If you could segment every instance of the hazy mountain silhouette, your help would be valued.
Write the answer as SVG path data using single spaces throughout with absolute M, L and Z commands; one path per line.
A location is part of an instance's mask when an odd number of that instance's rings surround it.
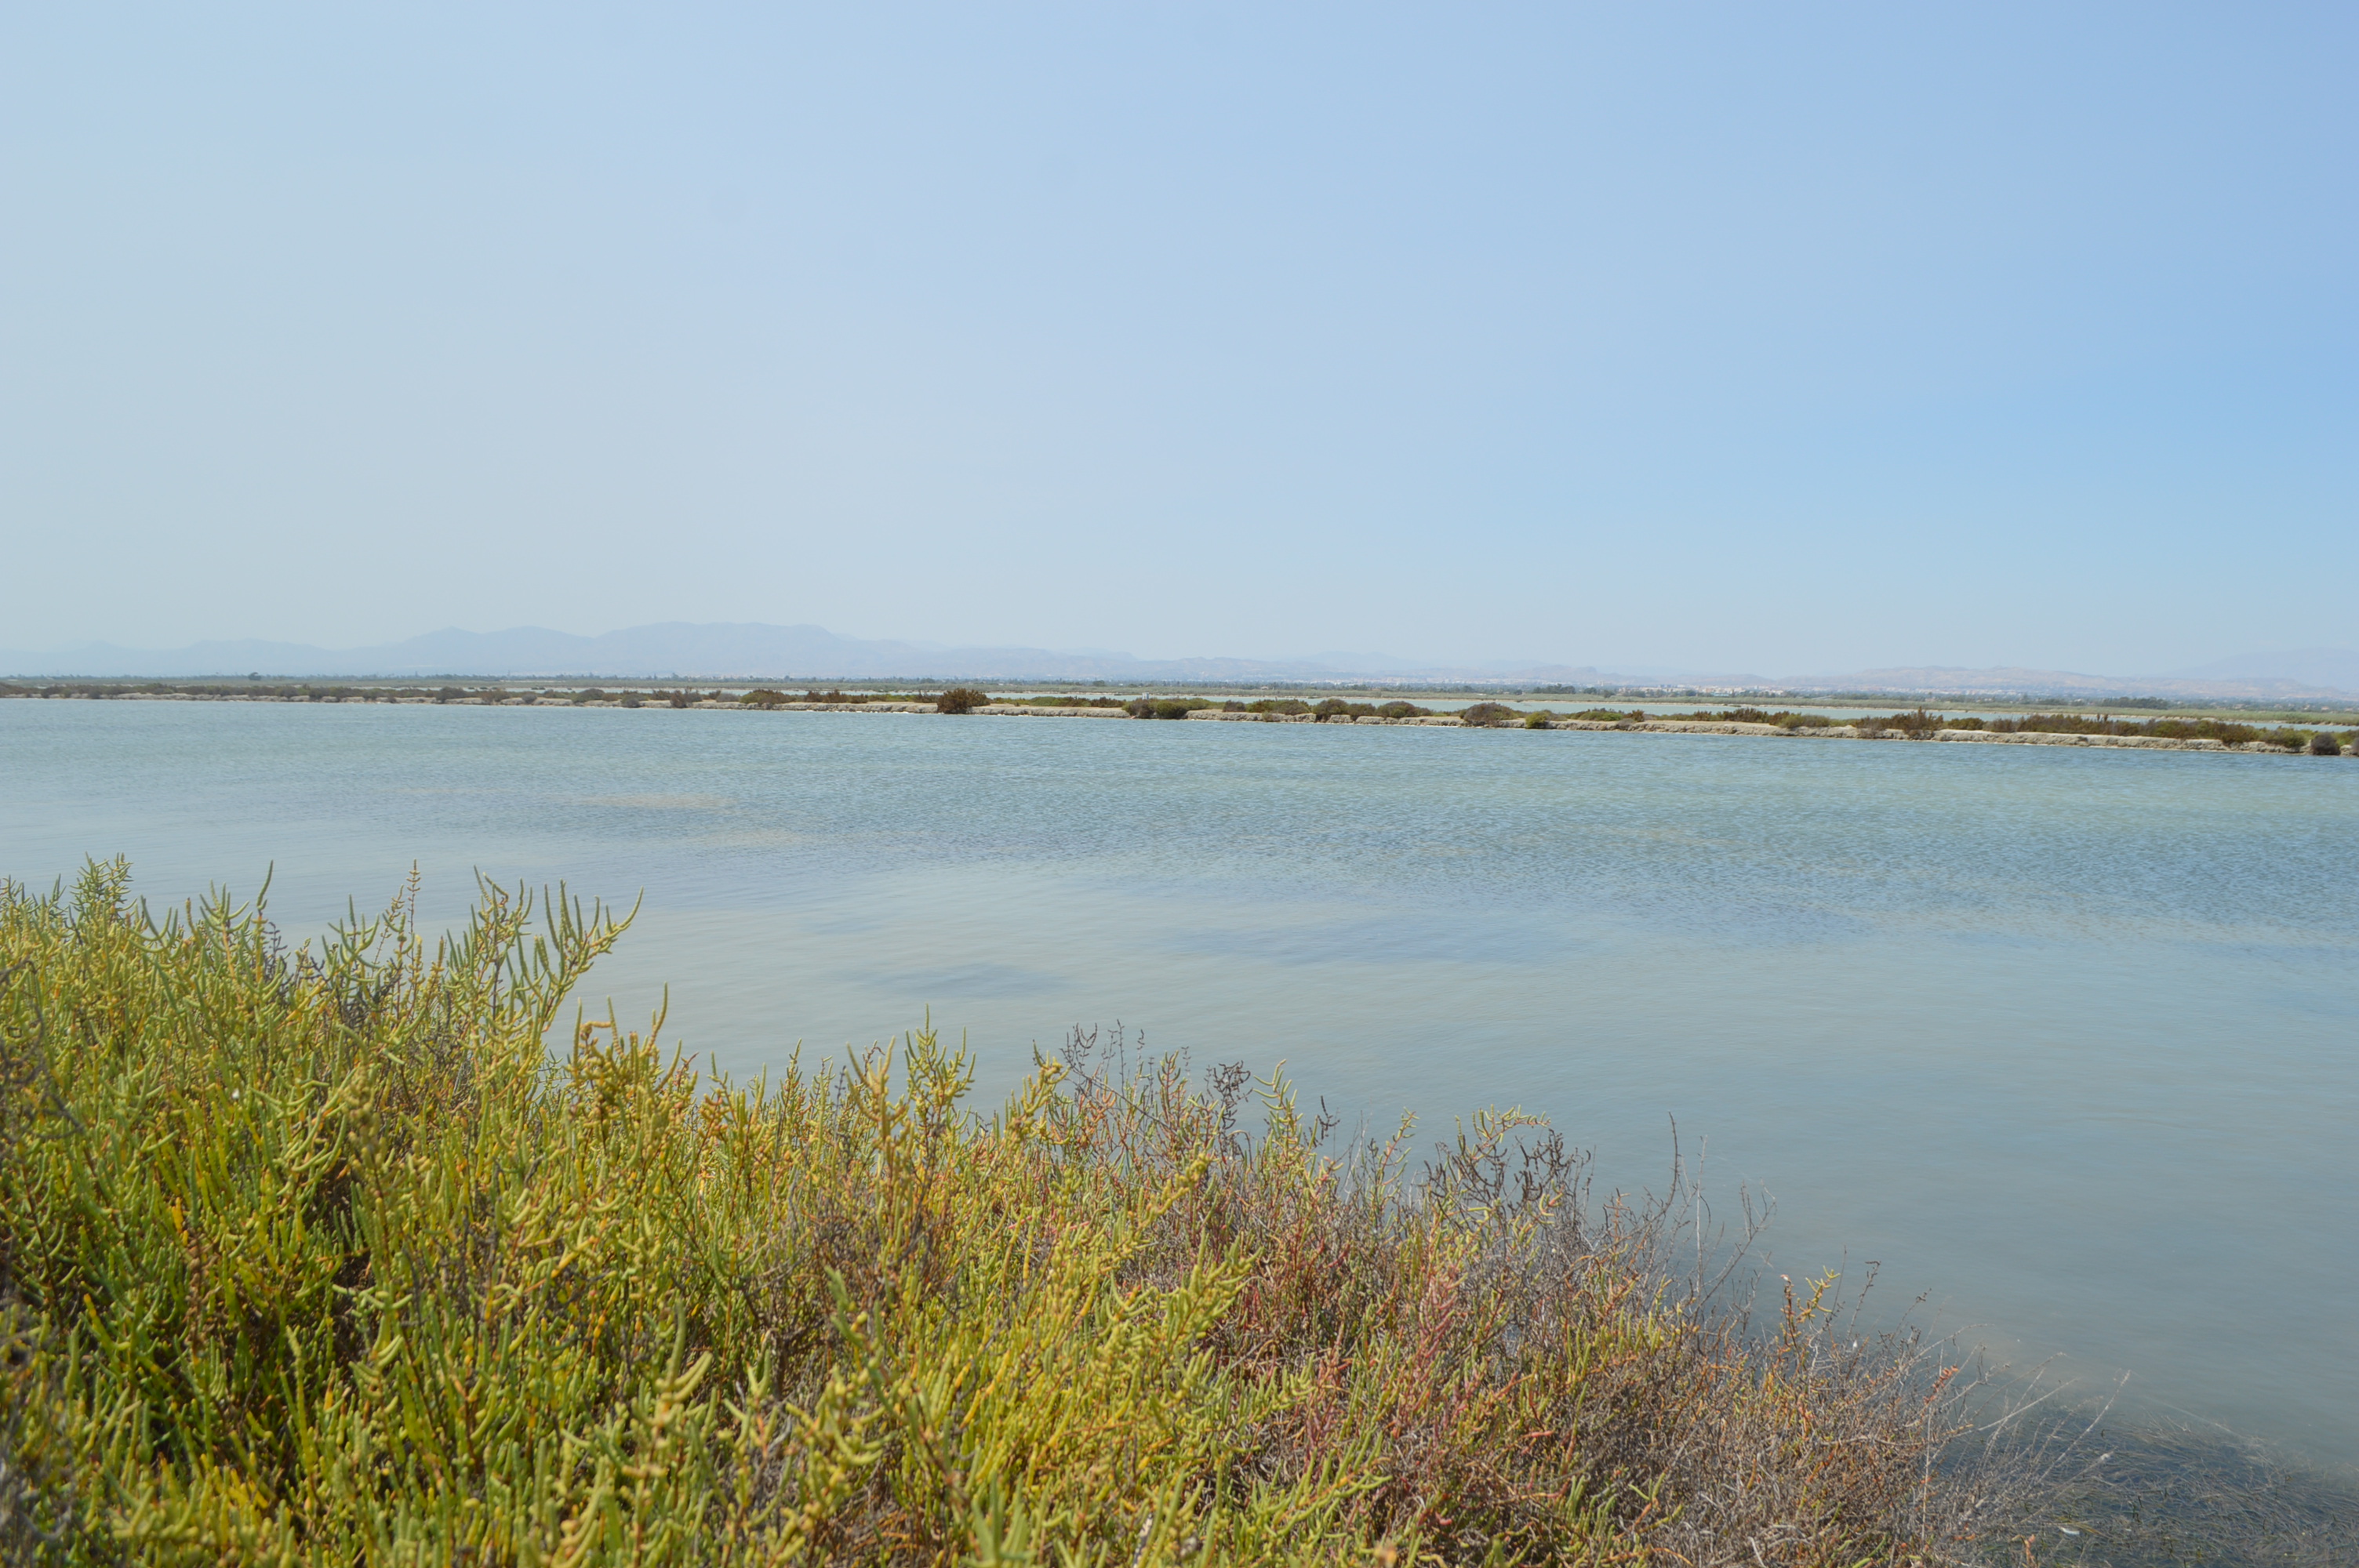
M 52 653 L 0 653 L 0 672 L 17 676 L 201 678 L 254 674 L 277 677 L 479 677 L 810 681 L 1103 680 L 1114 683 L 1320 680 L 1358 677 L 1585 686 L 1622 684 L 1996 696 L 2123 697 L 2143 695 L 2224 699 L 2273 699 L 2359 694 L 2359 653 L 2342 648 L 2246 654 L 2162 676 L 2115 676 L 2029 668 L 1887 667 L 1835 675 L 1771 678 L 1747 673 L 1634 670 L 1508 661 L 1454 664 L 1363 652 L 1335 652 L 1281 661 L 1213 657 L 1147 661 L 1108 649 L 1053 650 L 1022 646 L 948 646 L 931 642 L 852 639 L 812 625 L 666 622 L 584 636 L 529 626 L 486 633 L 449 628 L 386 645 L 340 650 L 256 640 L 205 642 L 173 650 L 139 650 L 96 643 Z
M 2289 652 L 2248 654 L 2172 673 L 2180 677 L 2200 680 L 2284 679 L 2306 686 L 2359 691 L 2359 651 L 2347 648 L 2314 648 Z
M 211 676 L 369 676 L 842 679 L 953 678 L 1158 680 L 1257 680 L 1377 675 L 1577 682 L 1603 679 L 1596 670 L 1520 663 L 1444 667 L 1380 655 L 1342 655 L 1277 661 L 1212 657 L 1155 661 L 1103 650 L 1058 651 L 1021 646 L 970 647 L 844 637 L 813 625 L 668 622 L 586 636 L 527 626 L 484 634 L 451 628 L 379 646 L 338 650 L 263 640 L 206 642 L 174 650 L 139 650 L 96 643 L 51 653 L 0 653 L 0 668 L 12 675 L 192 678 Z

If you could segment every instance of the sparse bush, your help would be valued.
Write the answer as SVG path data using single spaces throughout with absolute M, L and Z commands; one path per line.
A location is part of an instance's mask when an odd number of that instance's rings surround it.
M 1403 700 L 1396 700 L 1385 704 L 1375 709 L 1377 716 L 1392 719 L 1430 716 L 1431 710 Z
M 1514 710 L 1506 705 L 1494 702 L 1479 702 L 1460 710 L 1459 716 L 1461 723 L 1472 727 L 1498 727 L 1516 715 Z
M 2232 745 L 2275 738 L 2255 726 L 2211 718 L 2186 719 L 2166 718 L 2139 721 L 2082 715 L 2033 713 L 2017 719 L 1988 720 L 1985 727 L 1995 732 L 2038 732 L 2156 737 L 2169 739 L 2208 739 Z
M 1250 712 L 1294 715 L 1308 714 L 1312 710 L 1308 703 L 1297 698 L 1286 698 L 1278 699 L 1266 698 L 1256 700 L 1247 705 L 1245 710 Z
M 1887 730 L 1897 730 L 1909 739 L 1927 739 L 1942 728 L 1951 727 L 1941 717 L 1920 707 L 1919 709 L 1885 716 L 1864 715 L 1851 720 L 1863 736 L 1877 736 Z
M 1644 722 L 1647 717 L 1643 709 L 1621 710 L 1607 708 L 1591 708 L 1571 716 L 1576 719 L 1593 722 L 1621 723 L 1625 722 L 1634 723 Z
M 1547 710 L 1540 710 L 1527 714 L 1523 721 L 1523 727 L 1528 730 L 1547 730 L 1551 728 L 1556 715 Z
M 2252 726 L 2208 718 L 2190 720 L 2169 719 L 2153 720 L 2138 727 L 2140 732 L 2170 739 L 2212 739 L 2233 744 L 2261 739 L 2261 731 Z
M 937 711 L 947 714 L 969 714 L 976 708 L 988 704 L 990 700 L 988 694 L 980 689 L 969 687 L 956 687 L 944 691 L 935 700 Z
M 737 698 L 740 704 L 766 709 L 775 708 L 792 699 L 786 693 L 771 688 L 763 687 L 749 690 Z
M 1689 720 L 1773 725 L 1786 729 L 1827 727 L 1836 722 L 1823 715 L 1792 712 L 1785 710 L 1772 712 L 1750 706 L 1741 706 L 1719 712 L 1700 711 L 1685 716 Z

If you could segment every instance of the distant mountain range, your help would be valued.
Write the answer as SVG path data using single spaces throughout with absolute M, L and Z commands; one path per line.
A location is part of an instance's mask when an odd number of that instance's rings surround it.
M 971 647 L 841 636 L 816 626 L 668 622 L 584 636 L 527 626 L 486 634 L 448 628 L 392 644 L 342 650 L 263 641 L 207 642 L 175 650 L 139 650 L 96 643 L 50 653 L 0 652 L 0 671 L 21 676 L 62 676 L 192 678 L 209 676 L 562 677 L 822 680 L 928 679 L 1258 681 L 1359 676 L 1582 683 L 1611 678 L 1593 669 L 1528 664 L 1431 666 L 1378 654 L 1343 654 L 1278 662 L 1212 657 L 1155 661 L 1104 650 L 1059 651 L 1016 646 Z
M 2319 648 L 2288 653 L 2244 654 L 2175 673 L 2178 677 L 2203 681 L 2218 681 L 2284 679 L 2320 688 L 2359 692 L 2359 650 Z
M 2326 648 L 2245 655 L 2158 676 L 2111 676 L 2027 668 L 1899 667 L 1794 677 L 1690 671 L 1625 670 L 1517 662 L 1450 665 L 1363 653 L 1334 653 L 1283 661 L 1207 657 L 1148 661 L 1114 651 L 967 646 L 844 637 L 812 625 L 667 622 L 585 636 L 526 626 L 486 634 L 449 628 L 391 644 L 342 650 L 260 640 L 206 642 L 174 650 L 139 650 L 96 643 L 50 653 L 0 652 L 0 673 L 16 676 L 199 678 L 211 676 L 685 679 L 796 681 L 1103 680 L 1118 684 L 1351 679 L 1582 686 L 1672 685 L 1739 690 L 1870 691 L 1899 695 L 2112 697 L 2156 696 L 2230 700 L 2359 696 L 2359 651 Z
M 1774 683 L 1779 689 L 1824 692 L 1847 691 L 1959 697 L 2070 697 L 2079 698 L 2158 697 L 2194 700 L 2245 700 L 2348 699 L 2359 697 L 2359 653 L 2341 650 L 2312 650 L 2279 655 L 2256 654 L 2220 663 L 2251 669 L 2250 674 L 2217 675 L 2186 672 L 2172 675 L 2116 676 L 2018 667 L 1965 668 L 1933 666 L 1877 668 L 1845 675 L 1799 677 Z M 2299 674 L 2270 674 L 2267 670 L 2294 668 Z

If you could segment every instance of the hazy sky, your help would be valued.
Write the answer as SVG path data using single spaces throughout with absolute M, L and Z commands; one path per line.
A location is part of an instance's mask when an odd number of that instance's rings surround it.
M 1047 6 L 10 6 L 0 25 L 0 502 L 10 648 L 260 635 L 351 646 L 450 625 L 598 631 L 660 619 L 810 622 L 857 635 L 1261 656 L 1340 649 L 1790 673 L 1894 663 L 2012 664 L 2149 672 L 2254 648 L 2352 643 L 2359 603 L 2357 8 L 2057 5 L 2032 5 Z

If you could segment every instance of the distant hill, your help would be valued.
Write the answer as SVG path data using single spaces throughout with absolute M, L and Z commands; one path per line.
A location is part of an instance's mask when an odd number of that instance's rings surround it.
M 0 672 L 19 676 L 63 676 L 192 678 L 255 674 L 288 677 L 560 677 L 821 680 L 929 679 L 1170 680 L 1241 681 L 1332 678 L 1364 675 L 1422 678 L 1593 683 L 1611 678 L 1593 669 L 1520 664 L 1441 667 L 1377 655 L 1344 654 L 1279 662 L 1214 657 L 1151 661 L 1107 651 L 1061 652 L 1020 646 L 963 647 L 840 636 L 818 626 L 669 622 L 583 636 L 528 626 L 484 634 L 451 628 L 386 645 L 340 650 L 263 641 L 205 642 L 173 650 L 140 650 L 97 643 L 51 653 L 0 652 Z
M 1872 669 L 1845 675 L 1804 677 L 1780 685 L 1799 691 L 1853 691 L 1958 696 L 2094 698 L 2140 697 L 2161 697 L 2193 701 L 2339 699 L 2359 696 L 2359 667 L 2340 682 L 2256 674 L 2248 675 L 2112 676 L 2021 667 L 1967 668 L 1923 666 Z M 2265 666 L 2272 655 L 2254 655 L 2253 664 Z M 2338 656 L 2359 665 L 2359 655 L 2343 654 Z M 2221 664 L 2232 667 L 2245 662 L 2231 659 Z
M 2289 680 L 2305 687 L 2359 691 L 2359 650 L 2330 648 L 2316 648 L 2289 652 L 2245 654 L 2172 673 L 2179 677 L 2202 681 Z
M 1749 674 L 1621 670 L 1509 661 L 1451 665 L 1366 652 L 1336 652 L 1285 661 L 1211 657 L 1147 661 L 1112 650 L 1054 650 L 1020 646 L 967 646 L 845 637 L 813 625 L 666 622 L 584 636 L 530 626 L 484 633 L 449 628 L 386 645 L 338 650 L 263 640 L 206 642 L 173 650 L 140 650 L 97 643 L 52 653 L 0 653 L 0 675 L 197 679 L 211 676 L 563 678 L 810 681 L 1102 680 L 1118 684 L 1376 679 L 1577 686 L 1682 686 L 1721 690 L 1854 691 L 1908 695 L 2059 697 L 2082 700 L 2151 695 L 2199 700 L 2282 700 L 2359 696 L 2359 652 L 2338 648 L 2250 654 L 2168 675 L 2121 677 L 2030 668 L 1886 667 L 1837 675 L 1772 678 Z

